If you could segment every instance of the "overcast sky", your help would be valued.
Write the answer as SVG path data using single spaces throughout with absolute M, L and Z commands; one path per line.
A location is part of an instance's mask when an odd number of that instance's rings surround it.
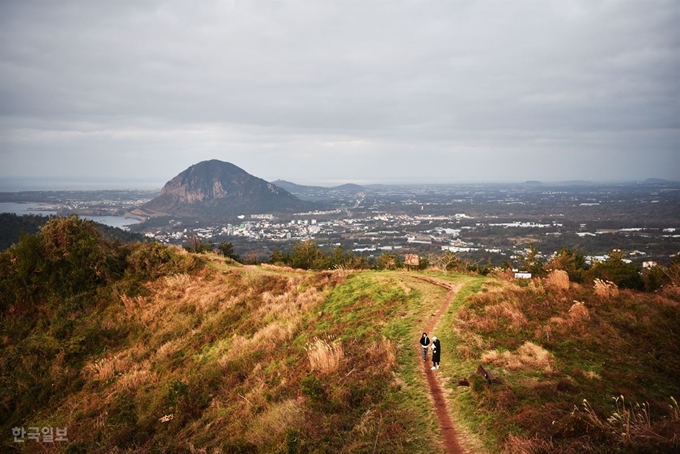
M 451 183 L 488 181 L 641 180 L 652 177 L 680 180 L 680 4 L 679 0 L 599 1 L 594 0 L 400 1 L 129 1 L 0 1 L 0 186 L 26 186 L 28 180 L 101 186 L 158 187 L 190 165 L 208 159 L 226 160 L 265 180 L 283 179 L 302 184 L 379 183 Z

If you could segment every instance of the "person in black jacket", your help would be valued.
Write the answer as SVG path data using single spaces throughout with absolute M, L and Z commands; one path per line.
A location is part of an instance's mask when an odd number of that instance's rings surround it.
M 432 370 L 439 369 L 441 349 L 441 347 L 439 339 L 435 336 L 433 336 L 432 341 L 432 359 L 433 365 Z
M 427 333 L 424 332 L 420 340 L 420 342 L 422 349 L 422 353 L 423 361 L 427 360 L 426 359 L 428 347 L 430 344 L 430 340 L 427 334 Z

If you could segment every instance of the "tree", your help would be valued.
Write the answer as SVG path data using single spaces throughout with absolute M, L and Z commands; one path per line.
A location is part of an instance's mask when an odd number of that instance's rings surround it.
M 641 265 L 625 260 L 625 253 L 617 248 L 611 251 L 607 260 L 603 262 L 596 263 L 587 274 L 592 280 L 596 278 L 613 282 L 619 287 L 640 290 L 644 289 L 644 283 L 641 274 Z
M 668 269 L 659 265 L 649 268 L 642 271 L 642 277 L 644 284 L 645 290 L 649 292 L 655 291 L 661 288 L 665 285 L 670 281 L 668 271 Z
M 529 243 L 527 247 L 526 255 L 522 263 L 523 268 L 532 273 L 533 276 L 539 276 L 543 274 L 543 264 L 540 259 L 540 252 L 534 243 Z
M 362 257 L 355 256 L 352 251 L 344 252 L 342 246 L 338 246 L 330 252 L 330 266 L 334 268 L 339 267 L 350 269 L 364 269 L 368 267 L 366 260 Z
M 294 243 L 292 246 L 291 257 L 291 266 L 295 268 L 308 269 L 328 269 L 330 261 L 320 249 L 316 243 L 312 240 L 307 240 Z
M 212 251 L 213 247 L 212 245 L 207 243 L 203 243 L 194 233 L 188 243 L 184 248 L 189 252 L 198 253 L 203 253 Z
M 233 260 L 238 261 L 240 260 L 240 256 L 234 253 L 233 244 L 230 242 L 221 242 L 217 248 L 222 255 Z
M 449 250 L 436 254 L 429 254 L 429 262 L 436 267 L 445 272 L 451 269 L 454 269 L 459 262 L 459 260 L 455 253 Z
M 383 270 L 392 270 L 404 267 L 403 264 L 398 255 L 394 253 L 384 252 L 378 259 L 376 265 L 377 268 Z
M 563 270 L 567 272 L 571 281 L 576 282 L 582 282 L 584 274 L 587 268 L 587 265 L 585 261 L 585 255 L 580 253 L 576 250 L 572 250 L 565 246 L 563 246 L 555 254 L 548 264 L 546 265 L 546 269 L 551 270 Z
M 277 247 L 272 253 L 270 257 L 268 262 L 274 265 L 281 266 L 289 266 L 292 261 L 289 253 L 281 252 Z

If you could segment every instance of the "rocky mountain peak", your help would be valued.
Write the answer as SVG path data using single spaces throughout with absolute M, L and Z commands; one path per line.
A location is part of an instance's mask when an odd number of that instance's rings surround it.
M 143 208 L 178 216 L 197 217 L 210 217 L 224 215 L 278 212 L 287 212 L 305 208 L 308 204 L 273 184 L 252 175 L 231 163 L 210 159 L 191 166 L 167 182 L 161 191 L 160 196 L 147 203 Z

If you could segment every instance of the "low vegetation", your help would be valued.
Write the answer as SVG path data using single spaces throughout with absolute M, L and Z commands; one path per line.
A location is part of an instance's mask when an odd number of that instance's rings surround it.
M 272 266 L 260 268 L 244 267 L 217 254 L 198 255 L 152 243 L 119 246 L 102 239 L 90 223 L 74 218 L 51 221 L 36 235 L 28 235 L 0 256 L 2 279 L 1 425 L 4 434 L 21 427 L 67 427 L 69 444 L 53 444 L 54 451 L 81 452 L 384 452 L 441 452 L 436 435 L 436 421 L 429 413 L 426 388 L 416 373 L 419 362 L 411 354 L 411 318 L 421 311 L 419 293 L 387 276 L 357 274 L 342 269 L 331 272 L 307 272 Z M 41 452 L 50 447 L 32 441 L 19 445 L 5 438 L 3 450 L 22 448 L 26 452 Z
M 449 257 L 435 263 L 442 271 L 426 270 L 427 281 L 390 268 L 399 266 L 388 255 L 381 270 L 367 270 L 348 253 L 320 254 L 310 244 L 276 263 L 248 267 L 236 262 L 229 243 L 214 251 L 191 252 L 154 243 L 119 244 L 105 239 L 92 223 L 75 218 L 52 219 L 35 234 L 24 234 L 18 243 L 0 254 L 0 429 L 5 435 L 20 427 L 67 427 L 68 442 L 49 444 L 28 441 L 20 446 L 8 437 L 3 442 L 3 451 L 93 453 L 124 452 L 205 453 L 443 452 L 417 344 L 423 326 L 440 305 L 448 290 L 435 283 L 454 283 L 460 289 L 436 331 L 444 346 L 440 375 L 448 388 L 452 411 L 466 445 L 476 452 L 534 453 L 543 452 L 674 452 L 680 447 L 679 362 L 680 273 L 677 264 L 663 270 L 662 288 L 646 293 L 616 285 L 617 273 L 589 274 L 566 256 L 540 269 L 542 277 L 522 282 L 470 273 L 469 266 Z M 474 372 L 481 365 L 498 378 L 491 384 Z M 319 263 L 335 269 L 313 271 Z
M 511 281 L 489 280 L 480 290 L 457 302 L 459 309 L 451 313 L 444 322 L 449 330 L 441 335 L 446 344 L 455 346 L 448 356 L 449 366 L 443 369 L 454 377 L 469 377 L 470 387 L 455 388 L 454 401 L 460 420 L 482 436 L 491 452 L 520 453 L 554 452 L 558 453 L 675 452 L 680 448 L 680 417 L 676 400 L 680 392 L 680 333 L 677 322 L 680 317 L 680 290 L 677 278 L 655 294 L 620 289 L 610 281 L 597 280 L 583 285 L 569 282 L 566 272 L 554 271 L 544 278 L 534 279 L 521 285 Z M 474 373 L 480 365 L 498 379 L 491 382 Z

